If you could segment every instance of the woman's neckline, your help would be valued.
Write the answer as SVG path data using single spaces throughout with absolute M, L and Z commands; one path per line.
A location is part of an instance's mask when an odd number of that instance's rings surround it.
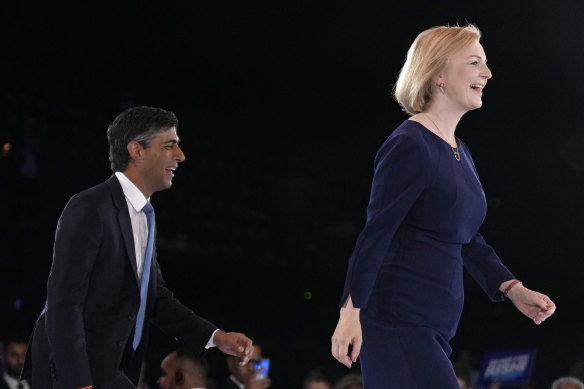
M 410 119 L 406 119 L 411 122 L 416 123 L 423 128 L 423 129 L 431 134 L 447 145 L 452 149 L 457 151 L 460 146 L 460 144 L 459 139 L 455 136 L 454 136 L 456 144 L 456 146 L 453 146 L 446 140 L 444 138 L 433 131 L 425 125 L 419 121 L 409 118 Z

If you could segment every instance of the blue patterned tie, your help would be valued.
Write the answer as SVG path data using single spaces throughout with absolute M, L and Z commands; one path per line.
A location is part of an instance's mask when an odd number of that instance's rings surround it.
M 140 288 L 140 296 L 141 300 L 139 310 L 137 315 L 135 331 L 133 342 L 133 348 L 135 351 L 139 344 L 141 339 L 144 321 L 148 290 L 148 285 L 149 281 L 154 239 L 155 223 L 154 210 L 149 201 L 142 209 L 148 219 L 148 239 L 145 253 L 144 262 Z

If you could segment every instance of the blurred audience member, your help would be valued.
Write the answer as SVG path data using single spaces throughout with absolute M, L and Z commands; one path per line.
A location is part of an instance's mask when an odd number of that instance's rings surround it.
M 228 369 L 230 373 L 229 377 L 218 389 L 264 389 L 269 387 L 271 383 L 270 378 L 258 379 L 259 370 L 254 370 L 255 361 L 260 359 L 262 356 L 262 349 L 260 345 L 254 343 L 254 347 L 249 364 L 241 367 L 239 358 L 235 357 L 227 356 L 226 360 Z
M 574 359 L 570 365 L 568 374 L 566 375 L 568 376 L 576 378 L 582 381 L 584 381 L 584 358 L 581 356 L 579 356 L 575 359 Z
M 309 371 L 304 381 L 303 389 L 333 389 L 333 379 L 331 375 L 326 371 L 320 368 L 316 368 Z
M 187 349 L 181 348 L 175 352 L 176 356 L 176 370 L 174 374 L 174 381 L 176 385 L 176 389 L 207 389 L 207 376 L 208 368 L 205 361 L 197 357 Z
M 552 383 L 551 388 L 552 389 L 584 389 L 584 383 L 578 379 L 573 377 L 571 377 L 565 376 L 567 377 L 562 377 L 557 379 Z
M 471 382 L 471 375 L 472 375 L 470 370 L 466 365 L 454 363 L 453 366 L 455 373 L 461 389 L 472 389 Z
M 178 367 L 177 359 L 177 352 L 173 351 L 166 356 L 162 361 L 160 366 L 161 374 L 157 382 L 157 383 L 161 389 L 171 389 L 175 387 L 174 378 L 175 373 Z
M 351 373 L 342 377 L 336 384 L 334 389 L 363 389 L 363 384 L 361 375 L 353 373 Z
M 20 380 L 20 376 L 24 363 L 27 347 L 27 337 L 25 336 L 16 335 L 5 338 L 3 345 L 2 362 L 4 366 L 4 372 L 0 381 L 0 389 L 30 389 L 30 387 L 26 380 Z
M 161 389 L 205 389 L 207 386 L 207 375 L 208 369 L 205 361 L 197 357 L 185 348 L 180 348 L 166 355 L 161 364 L 161 375 L 157 382 Z

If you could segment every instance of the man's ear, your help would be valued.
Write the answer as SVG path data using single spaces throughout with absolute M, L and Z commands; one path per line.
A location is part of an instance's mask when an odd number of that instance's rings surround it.
M 142 157 L 142 152 L 143 148 L 137 141 L 133 140 L 127 144 L 127 149 L 131 159 L 135 161 L 140 160 Z

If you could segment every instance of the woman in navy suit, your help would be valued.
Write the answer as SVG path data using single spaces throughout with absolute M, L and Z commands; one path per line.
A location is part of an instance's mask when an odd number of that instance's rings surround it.
M 375 159 L 375 169 L 366 224 L 358 239 L 349 263 L 338 324 L 332 338 L 332 355 L 349 368 L 360 354 L 365 388 L 429 388 L 454 389 L 459 387 L 449 359 L 451 351 L 448 343 L 455 333 L 463 306 L 463 266 L 494 302 L 509 298 L 521 312 L 538 324 L 555 312 L 555 305 L 548 297 L 524 287 L 503 264 L 478 231 L 486 213 L 486 200 L 468 148 L 455 134 L 456 125 L 466 112 L 481 107 L 483 90 L 492 76 L 480 40 L 480 32 L 474 25 L 462 27 L 435 27 L 421 33 L 411 46 L 395 87 L 395 98 L 411 117 L 400 125 L 382 145 Z

